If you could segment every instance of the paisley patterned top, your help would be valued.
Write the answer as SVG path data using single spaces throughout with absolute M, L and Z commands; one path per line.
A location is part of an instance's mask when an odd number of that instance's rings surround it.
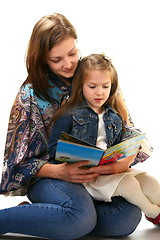
M 41 99 L 36 96 L 33 88 L 31 84 L 23 84 L 18 93 L 12 108 L 9 121 L 8 130 L 6 141 L 4 161 L 3 164 L 2 179 L 0 187 L 0 193 L 10 195 L 26 195 L 28 186 L 33 183 L 37 179 L 33 177 L 45 163 L 49 161 L 49 157 L 47 153 L 47 145 L 48 139 L 52 125 L 51 120 L 52 116 L 55 111 L 61 104 L 64 99 L 69 97 L 71 93 L 71 87 L 67 87 L 62 81 L 55 76 L 52 73 L 48 81 L 51 86 L 49 94 L 52 99 L 50 102 Z M 135 163 L 144 161 L 148 157 L 148 153 L 144 155 L 142 151 L 140 152 L 135 160 Z M 126 115 L 128 119 L 126 122 L 132 125 L 131 119 Z M 120 93 L 117 97 L 121 98 L 124 103 L 125 108 L 125 102 Z M 129 135 L 127 132 L 127 139 L 131 135 L 129 131 Z M 145 144 L 147 150 L 150 148 Z
M 31 84 L 22 85 L 18 93 L 12 108 L 10 115 L 5 149 L 5 153 L 3 165 L 2 178 L 0 189 L 0 193 L 6 194 L 19 195 L 25 195 L 26 193 L 28 184 L 32 183 L 33 177 L 44 164 L 49 160 L 49 156 L 47 154 L 47 146 L 48 138 L 51 128 L 51 119 L 54 112 L 60 105 L 63 98 L 66 96 L 70 95 L 71 88 L 66 86 L 61 80 L 54 76 L 53 82 L 50 79 L 50 84 L 51 86 L 49 94 L 52 98 L 52 102 L 45 101 L 41 99 L 36 96 Z

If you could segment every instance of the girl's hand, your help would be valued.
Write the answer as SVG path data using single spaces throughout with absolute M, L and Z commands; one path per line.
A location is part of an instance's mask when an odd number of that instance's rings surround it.
M 137 154 L 130 156 L 109 164 L 105 165 L 96 166 L 89 169 L 90 173 L 95 173 L 100 175 L 107 174 L 115 174 L 127 171 L 129 168 L 129 167 L 134 160 L 134 159 L 136 155 Z
M 90 168 L 85 166 L 91 163 L 88 161 L 79 161 L 81 162 L 71 163 L 52 164 L 45 163 L 47 164 L 43 165 L 36 176 L 36 177 L 47 178 L 53 178 L 62 180 L 74 183 L 80 183 L 89 182 L 89 181 L 94 179 L 98 174 L 94 172 L 90 172 Z

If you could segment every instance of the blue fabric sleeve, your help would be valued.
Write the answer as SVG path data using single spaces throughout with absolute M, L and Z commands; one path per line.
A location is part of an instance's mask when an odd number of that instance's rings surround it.
M 48 152 L 50 157 L 53 158 L 54 158 L 56 151 L 57 143 L 60 138 L 61 132 L 63 132 L 70 133 L 70 132 L 72 128 L 72 117 L 70 116 L 65 116 L 67 117 L 62 117 L 55 122 L 52 128 L 51 133 L 48 144 Z

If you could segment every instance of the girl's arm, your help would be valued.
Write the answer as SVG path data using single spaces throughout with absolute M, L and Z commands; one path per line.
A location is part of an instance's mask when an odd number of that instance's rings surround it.
M 79 161 L 81 162 L 73 163 L 67 163 L 51 164 L 47 164 L 43 165 L 37 174 L 36 177 L 47 178 L 54 178 L 59 179 L 70 182 L 79 183 L 87 182 L 94 178 L 98 174 L 90 173 L 89 172 L 88 168 L 83 167 L 88 164 L 89 164 L 89 161 Z M 56 152 L 57 143 L 60 137 L 61 132 L 63 132 L 70 133 L 72 126 L 72 117 L 70 116 L 66 116 L 59 118 L 58 121 L 53 124 L 53 126 L 48 144 L 48 151 L 51 160 L 54 159 Z
M 131 166 L 136 164 L 136 163 L 145 161 L 152 153 L 152 148 L 149 144 L 146 138 L 143 140 L 142 141 L 141 147 L 137 152 L 137 154 L 121 159 L 107 165 L 103 165 L 96 167 L 92 167 L 90 170 L 91 173 L 104 174 L 114 174 L 124 172 L 128 170 Z M 132 137 L 136 136 L 141 132 L 136 130 L 138 129 L 128 127 L 124 133 L 122 139 L 122 141 L 129 139 Z
M 114 174 L 123 172 L 127 171 L 130 167 L 130 166 L 134 161 L 135 158 L 137 154 L 130 156 L 116 161 L 116 162 L 111 163 L 106 165 L 102 165 L 90 168 L 90 173 L 103 174 Z
M 126 136 L 127 136 L 125 140 L 131 138 L 129 137 L 133 137 L 133 132 L 136 131 L 137 133 L 137 129 L 134 126 L 134 124 L 131 117 L 127 107 L 127 105 L 122 92 L 120 88 L 119 89 L 117 96 L 117 102 L 118 100 L 119 107 L 123 113 L 124 119 L 126 126 Z M 131 160 L 131 165 L 134 165 L 140 162 L 142 162 L 146 160 L 152 155 L 153 151 L 153 149 L 150 143 L 146 137 L 141 144 L 141 149 L 140 149 L 135 157 L 133 163 Z M 138 131 L 140 131 L 139 128 Z
M 57 145 L 58 141 L 60 138 L 60 136 L 62 132 L 69 133 L 70 133 L 72 126 L 72 116 L 64 116 L 60 118 L 53 124 L 53 125 L 50 136 L 48 143 L 48 152 L 51 159 L 54 159 L 56 152 Z

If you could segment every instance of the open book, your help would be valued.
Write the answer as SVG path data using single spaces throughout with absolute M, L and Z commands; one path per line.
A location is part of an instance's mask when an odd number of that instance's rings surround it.
M 88 160 L 90 161 L 90 165 L 88 166 L 92 166 L 106 164 L 116 161 L 125 157 L 133 155 L 137 153 L 142 141 L 145 136 L 145 133 L 142 134 L 142 133 L 138 135 L 113 146 L 109 148 L 105 151 L 101 149 L 91 145 L 86 142 L 83 141 L 68 134 L 63 132 L 61 135 L 60 140 L 58 141 L 56 154 L 55 159 L 62 162 L 75 162 L 84 160 Z

